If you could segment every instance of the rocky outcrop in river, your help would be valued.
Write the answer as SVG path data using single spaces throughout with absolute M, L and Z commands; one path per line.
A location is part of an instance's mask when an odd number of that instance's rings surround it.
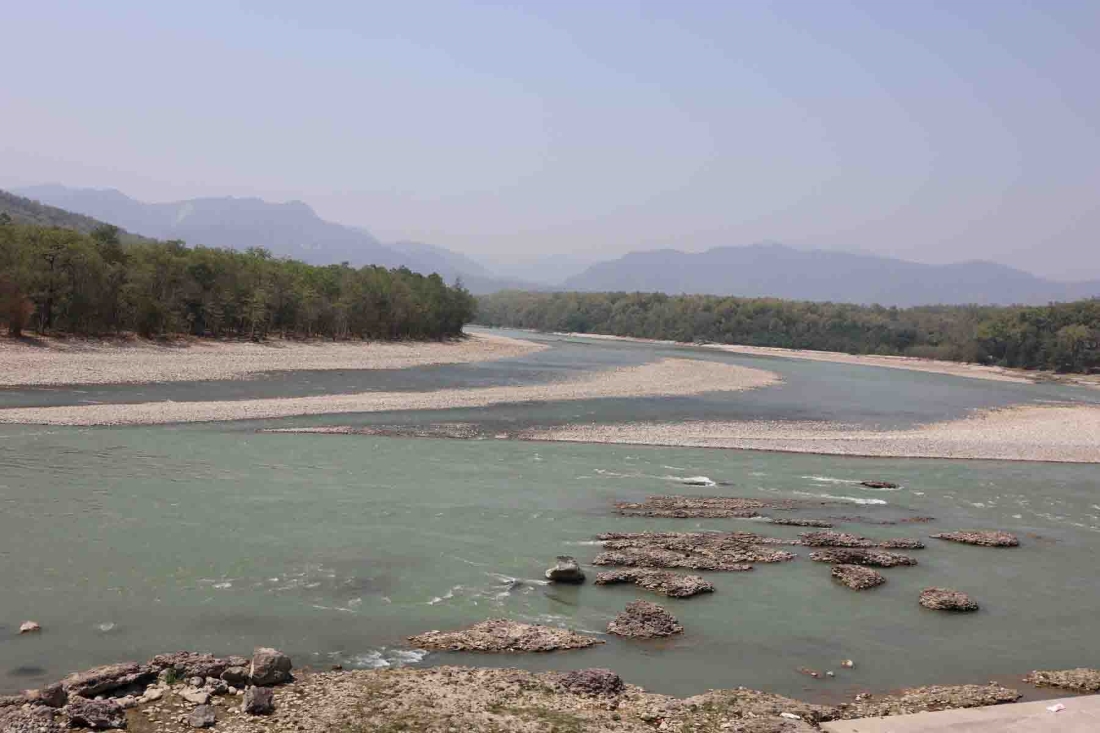
M 659 605 L 646 601 L 634 600 L 608 624 L 608 632 L 614 634 L 630 638 L 645 638 L 664 637 L 682 633 L 684 628 L 673 615 Z
M 627 516 L 682 518 L 751 518 L 759 516 L 759 509 L 795 509 L 799 504 L 791 500 L 768 500 L 732 497 L 660 496 L 650 496 L 643 502 L 618 502 L 615 506 L 620 513 Z
M 712 571 L 751 571 L 751 563 L 772 563 L 789 561 L 795 557 L 792 553 L 754 544 L 759 541 L 777 544 L 783 540 L 772 542 L 751 533 L 607 533 L 599 536 L 606 550 L 594 558 L 593 565 L 672 569 L 677 568 Z
M 815 561 L 836 564 L 849 564 L 879 567 L 914 566 L 918 564 L 916 560 L 908 556 L 875 549 L 847 548 L 826 548 L 811 553 L 810 558 Z
M 979 610 L 979 605 L 966 594 L 956 590 L 944 588 L 931 587 L 922 590 L 919 600 L 920 605 L 928 609 L 961 612 L 971 612 Z
M 585 648 L 604 643 L 600 640 L 565 629 L 533 624 L 527 624 L 505 619 L 490 619 L 464 629 L 449 632 L 433 631 L 409 637 L 409 642 L 417 647 L 430 650 L 476 652 L 545 652 Z
M 957 531 L 953 532 L 945 532 L 931 535 L 932 538 L 979 546 L 1003 548 L 1020 546 L 1019 540 L 1015 535 L 1002 531 Z
M 665 571 L 630 569 L 621 569 L 598 573 L 595 585 L 632 584 L 660 595 L 677 598 L 684 598 L 704 593 L 714 592 L 715 588 L 713 584 L 698 575 L 682 575 Z
M 926 546 L 920 540 L 904 538 L 893 538 L 882 540 L 868 538 L 844 532 L 832 531 L 814 531 L 799 533 L 802 544 L 812 547 L 874 548 L 873 547 L 892 549 L 922 549 Z
M 872 568 L 859 565 L 837 564 L 832 567 L 831 574 L 834 579 L 853 590 L 864 590 L 878 586 L 886 582 L 886 578 Z

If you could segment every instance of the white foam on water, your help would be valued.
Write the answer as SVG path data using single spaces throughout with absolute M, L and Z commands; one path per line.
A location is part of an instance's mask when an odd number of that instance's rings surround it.
M 564 544 L 575 546 L 602 546 L 603 542 L 599 540 L 577 540 L 575 541 L 566 541 Z
M 843 479 L 825 476 L 810 475 L 808 476 L 802 476 L 802 478 L 822 483 L 844 484 L 855 485 L 859 485 L 861 481 L 852 479 Z
M 839 496 L 823 493 L 818 494 L 807 492 L 802 492 L 796 491 L 795 494 L 840 501 L 846 501 L 861 505 L 886 505 L 887 501 L 880 499 L 875 499 L 859 497 Z
M 222 581 L 224 582 L 215 583 L 211 586 L 215 589 L 227 589 L 232 587 L 232 582 L 226 581 Z
M 107 622 L 98 624 L 96 628 L 103 633 L 107 633 L 115 629 L 116 625 L 112 622 Z
M 454 598 L 455 592 L 463 590 L 463 586 L 457 585 L 449 589 L 444 595 L 433 597 L 429 602 L 428 600 L 427 605 L 436 605 L 450 599 Z
M 662 465 L 662 469 L 663 468 L 667 470 L 680 471 L 684 471 L 688 470 L 687 468 L 668 465 Z

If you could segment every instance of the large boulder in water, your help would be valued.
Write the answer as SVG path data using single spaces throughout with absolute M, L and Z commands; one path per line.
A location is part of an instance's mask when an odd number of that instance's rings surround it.
M 291 659 L 285 654 L 272 648 L 257 648 L 254 653 L 251 664 L 249 677 L 253 685 L 266 686 L 279 684 L 290 681 L 292 665 Z
M 936 587 L 925 588 L 921 593 L 919 601 L 921 606 L 934 610 L 940 610 L 962 612 L 971 612 L 979 610 L 979 605 L 966 594 L 956 590 Z
M 585 575 L 576 560 L 572 556 L 557 556 L 555 565 L 545 571 L 545 577 L 552 582 L 558 583 L 575 584 L 582 584 L 585 580 Z
M 604 643 L 602 640 L 579 634 L 570 630 L 534 624 L 528 624 L 502 619 L 490 619 L 464 629 L 450 632 L 432 631 L 409 637 L 409 641 L 416 646 L 425 649 L 447 651 L 486 652 L 544 652 L 585 648 Z
M 659 605 L 646 601 L 634 600 L 608 624 L 608 632 L 630 638 L 644 638 L 665 637 L 684 632 L 684 628 L 673 615 Z

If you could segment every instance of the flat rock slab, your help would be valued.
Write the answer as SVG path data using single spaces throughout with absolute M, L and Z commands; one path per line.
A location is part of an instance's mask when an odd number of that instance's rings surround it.
M 831 574 L 834 579 L 853 590 L 864 590 L 878 586 L 886 582 L 886 578 L 872 568 L 859 565 L 839 564 L 832 567 Z
M 1033 671 L 1026 677 L 1024 681 L 1035 686 L 1065 689 L 1081 693 L 1093 693 L 1100 692 L 1100 669 L 1078 668 L 1077 669 L 1048 671 Z
M 826 548 L 811 553 L 810 558 L 815 561 L 836 564 L 849 564 L 879 567 L 914 566 L 918 564 L 916 560 L 908 556 L 875 549 L 849 548 Z
M 1003 705 L 902 715 L 886 718 L 866 718 L 821 723 L 821 730 L 831 733 L 1075 733 L 1094 733 L 1100 729 L 1100 696 L 1089 696 Z M 1058 712 L 1051 712 L 1048 708 L 1062 704 L 1065 708 Z
M 609 623 L 607 632 L 630 638 L 646 638 L 665 637 L 684 632 L 684 628 L 673 615 L 659 605 L 646 601 L 637 600 L 632 602 Z
M 921 606 L 933 610 L 960 612 L 973 612 L 979 610 L 979 605 L 965 593 L 952 589 L 932 587 L 924 589 L 920 595 L 919 602 Z
M 409 642 L 422 649 L 447 651 L 488 652 L 498 653 L 509 652 L 545 652 L 586 648 L 605 642 L 596 638 L 582 635 L 567 629 L 517 622 L 504 619 L 490 619 L 465 629 L 449 632 L 433 631 L 410 637 Z
M 654 570 L 621 569 L 599 573 L 595 581 L 596 585 L 608 585 L 629 583 L 658 594 L 669 597 L 684 598 L 704 593 L 712 593 L 715 589 L 714 585 L 700 576 L 694 575 L 682 575 L 674 573 Z
M 939 533 L 931 535 L 932 538 L 979 546 L 1005 548 L 1019 546 L 1019 540 L 1015 535 L 1002 531 L 955 531 Z

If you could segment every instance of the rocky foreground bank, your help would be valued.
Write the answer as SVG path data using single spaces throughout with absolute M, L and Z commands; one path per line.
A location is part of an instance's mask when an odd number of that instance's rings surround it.
M 537 674 L 521 670 L 450 667 L 301 673 L 291 678 L 289 659 L 273 650 L 258 650 L 252 660 L 186 653 L 163 655 L 145 664 L 116 664 L 73 675 L 47 688 L 0 700 L 0 733 L 58 732 L 71 728 L 123 728 L 140 733 L 151 731 L 184 732 L 204 728 L 231 733 L 274 731 L 313 733 L 363 733 L 374 731 L 545 733 L 682 731 L 696 733 L 804 733 L 817 730 L 820 722 L 1010 703 L 1020 699 L 1020 692 L 996 684 L 920 687 L 888 695 L 861 694 L 840 705 L 818 705 L 744 688 L 714 690 L 686 699 L 651 693 L 625 682 L 611 670 L 595 669 Z M 1075 690 L 1100 677 L 1099 670 L 1074 670 L 1066 672 L 1035 672 L 1027 679 L 1045 685 L 1065 683 Z
M 520 670 L 453 667 L 291 673 L 291 659 L 273 649 L 258 649 L 251 660 L 185 652 L 158 656 L 146 664 L 121 663 L 74 674 L 57 683 L 16 696 L 0 698 L 0 733 L 58 733 L 71 728 L 185 732 L 206 728 L 232 733 L 287 732 L 364 733 L 376 731 L 545 733 L 681 731 L 685 733 L 805 733 L 818 729 L 820 722 L 1012 703 L 1022 695 L 999 684 L 919 687 L 887 695 L 860 694 L 840 705 L 817 705 L 751 689 L 714 690 L 685 699 L 647 692 L 606 669 L 535 673 Z M 1079 691 L 1100 689 L 1100 670 L 1034 671 L 1024 682 Z

